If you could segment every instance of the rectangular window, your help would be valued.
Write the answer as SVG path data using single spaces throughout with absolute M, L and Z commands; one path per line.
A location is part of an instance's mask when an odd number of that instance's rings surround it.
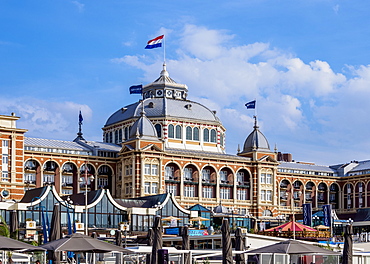
M 265 190 L 261 190 L 261 201 L 265 201 L 266 199 L 266 191 Z
M 132 183 L 126 183 L 125 186 L 125 193 L 127 194 L 131 194 L 132 192 Z M 148 183 L 145 183 L 145 191 L 147 188 L 146 184 Z M 145 193 L 147 193 L 146 191 Z M 149 188 L 148 189 L 149 191 Z
M 271 190 L 267 190 L 266 193 L 266 201 L 272 201 L 272 194 Z
M 2 163 L 3 165 L 7 165 L 8 163 L 8 155 L 7 154 L 3 154 L 2 159 Z
M 132 175 L 132 165 L 125 165 L 125 175 L 127 176 Z
M 185 186 L 184 189 L 184 196 L 187 197 L 195 197 L 195 187 L 193 186 Z
M 230 190 L 225 188 L 221 189 L 220 190 L 220 198 L 223 199 L 230 199 Z
M 174 167 L 172 166 L 166 166 L 165 171 L 165 180 L 172 180 L 174 177 Z
M 151 193 L 153 194 L 157 194 L 158 190 L 158 186 L 157 188 L 158 184 L 156 183 L 151 183 Z
M 150 175 L 150 164 L 145 164 L 144 170 L 144 174 L 146 175 Z
M 244 183 L 244 172 L 238 172 L 237 175 L 237 180 L 239 183 L 240 184 Z
M 268 173 L 267 175 L 266 173 L 266 184 L 271 184 L 272 180 L 272 175 Z
M 67 176 L 63 175 L 62 178 L 62 185 L 63 183 L 68 184 L 72 184 L 73 182 L 73 176 L 71 175 L 69 176 L 68 174 Z M 30 174 L 32 175 L 36 176 L 34 174 Z
M 173 195 L 177 195 L 177 186 L 175 185 L 167 185 L 166 188 L 167 193 L 172 193 Z
M 28 181 L 32 184 L 34 184 L 36 181 L 36 174 L 34 173 L 25 173 L 24 176 L 24 181 Z
M 156 164 L 152 164 L 151 167 L 151 175 L 158 175 L 158 165 Z
M 145 194 L 150 194 L 150 183 L 149 182 L 145 182 L 144 188 L 145 186 L 144 190 Z
M 246 200 L 247 195 L 246 194 L 246 190 L 244 189 L 238 189 L 237 192 L 237 199 L 240 200 Z
M 193 171 L 192 168 L 185 168 L 184 171 L 184 179 L 188 181 L 191 181 L 192 179 L 192 175 Z
M 108 178 L 104 178 L 100 177 L 98 179 L 98 187 L 103 187 L 108 186 Z
M 213 198 L 212 191 L 213 193 L 213 191 L 212 187 L 204 187 L 203 190 L 203 198 Z
M 3 140 L 2 143 L 2 147 L 4 148 L 8 148 L 9 146 L 9 141 L 7 140 Z
M 3 171 L 2 174 L 2 176 L 1 181 L 5 182 L 9 182 L 10 181 L 9 177 L 9 173 L 7 171 Z
M 73 194 L 73 189 L 62 189 L 62 193 L 65 195 L 69 195 Z
M 209 182 L 210 180 L 211 173 L 210 169 L 203 169 L 202 172 L 202 180 L 206 182 Z
M 220 171 L 220 177 L 221 183 L 226 183 L 227 179 L 227 171 Z
M 44 174 L 43 177 L 43 182 L 46 183 L 54 183 L 54 174 Z
M 265 173 L 261 173 L 260 178 L 260 182 L 261 184 L 265 184 L 266 182 L 266 174 Z

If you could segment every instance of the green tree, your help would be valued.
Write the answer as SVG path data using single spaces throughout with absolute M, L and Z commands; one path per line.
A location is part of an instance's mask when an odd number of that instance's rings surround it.
M 10 234 L 9 227 L 5 221 L 5 220 L 1 215 L 0 218 L 0 234 L 1 236 L 10 237 Z

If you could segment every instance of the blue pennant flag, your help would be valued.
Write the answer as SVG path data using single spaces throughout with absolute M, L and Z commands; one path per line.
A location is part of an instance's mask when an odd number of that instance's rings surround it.
M 79 113 L 79 123 L 82 124 L 83 118 L 81 111 Z
M 255 109 L 256 104 L 256 100 L 254 100 L 252 101 L 245 104 L 245 105 L 247 108 L 248 109 Z
M 306 203 L 308 204 L 303 204 L 302 208 L 303 210 L 303 224 L 307 226 L 311 226 L 312 224 L 312 204 L 310 203 Z
M 141 85 L 136 85 L 132 86 L 129 88 L 130 94 L 141 94 L 142 92 L 142 85 L 140 84 Z

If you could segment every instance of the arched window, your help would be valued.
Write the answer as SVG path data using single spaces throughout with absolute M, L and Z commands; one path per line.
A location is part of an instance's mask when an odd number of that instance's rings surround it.
M 175 130 L 176 134 L 175 135 L 176 139 L 182 139 L 182 127 L 179 125 L 176 126 L 176 132 Z
M 162 126 L 160 124 L 156 124 L 155 127 L 157 134 L 158 138 L 161 138 L 162 136 Z
M 106 133 L 105 136 L 105 142 L 107 142 L 108 144 L 109 140 L 109 133 Z
M 198 141 L 199 141 L 199 128 L 198 127 L 194 127 L 193 130 L 193 140 Z
M 189 125 L 186 129 L 186 139 L 188 140 L 192 140 L 192 129 Z
M 168 127 L 168 137 L 170 138 L 174 138 L 174 126 L 171 124 L 169 124 Z
M 122 129 L 119 129 L 119 133 L 118 138 L 119 143 L 123 142 L 122 141 Z
M 115 130 L 114 136 L 114 140 L 115 144 L 118 144 L 118 130 Z
M 216 143 L 216 130 L 212 129 L 210 135 L 211 133 L 210 137 L 210 141 L 214 143 Z
M 130 139 L 129 138 L 129 127 L 125 127 L 125 133 L 124 131 L 125 139 L 126 140 Z
M 109 143 L 112 143 L 113 141 L 113 132 L 109 132 Z
M 205 142 L 209 142 L 209 131 L 206 127 L 203 131 L 203 141 Z

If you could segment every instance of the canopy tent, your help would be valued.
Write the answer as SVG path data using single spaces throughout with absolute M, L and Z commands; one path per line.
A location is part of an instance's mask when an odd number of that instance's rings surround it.
M 301 231 L 317 231 L 317 230 L 313 228 L 296 222 L 290 221 L 279 226 L 264 230 L 265 232 L 278 231 L 286 232 L 287 231 L 293 231 L 293 230 L 298 232 Z

